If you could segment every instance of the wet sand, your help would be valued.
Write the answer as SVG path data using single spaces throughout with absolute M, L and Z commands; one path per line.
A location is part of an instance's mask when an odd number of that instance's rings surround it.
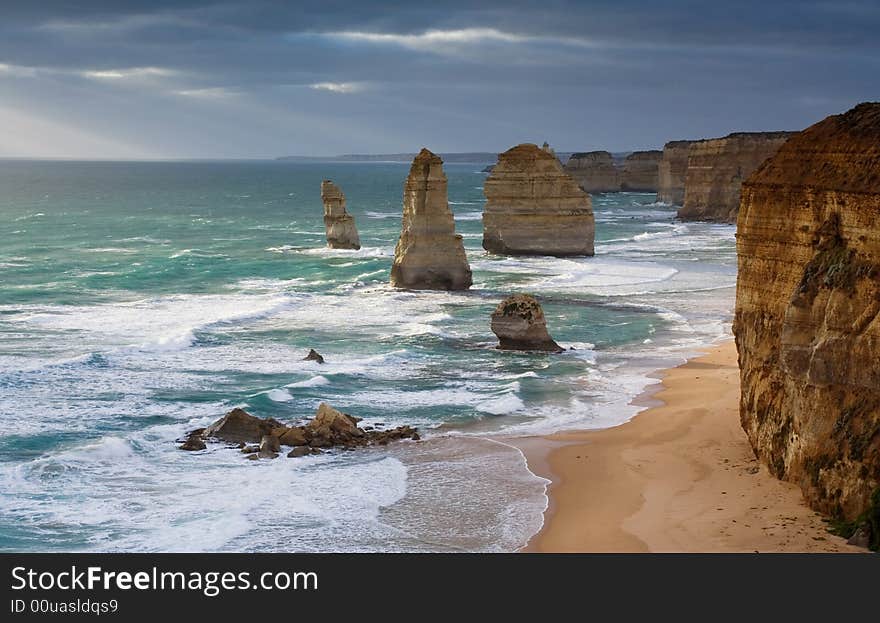
M 649 397 L 660 405 L 645 410 L 628 423 L 610 429 L 561 433 L 543 437 L 505 440 L 525 452 L 531 471 L 552 481 L 547 491 L 550 499 L 542 530 L 532 538 L 524 551 L 539 552 L 853 552 L 863 551 L 828 533 L 820 515 L 807 508 L 797 487 L 774 478 L 755 458 L 740 426 L 738 413 L 739 381 L 736 348 L 731 341 L 707 350 L 705 355 L 664 373 L 661 389 Z

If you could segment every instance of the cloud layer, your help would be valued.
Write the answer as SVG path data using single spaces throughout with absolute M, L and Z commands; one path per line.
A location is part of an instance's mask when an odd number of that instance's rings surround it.
M 655 148 L 672 139 L 720 135 L 733 130 L 797 129 L 880 93 L 880 7 L 873 1 L 816 2 L 804 1 L 697 3 L 691 1 L 495 2 L 305 2 L 165 0 L 79 3 L 47 0 L 5 3 L 0 28 L 0 137 L 0 156 L 131 157 L 273 157 L 278 155 L 413 151 L 424 145 L 440 151 L 500 150 L 518 142 L 548 140 L 562 150 Z

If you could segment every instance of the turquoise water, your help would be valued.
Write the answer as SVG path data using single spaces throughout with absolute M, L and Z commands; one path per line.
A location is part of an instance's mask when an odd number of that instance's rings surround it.
M 529 473 L 519 452 L 486 437 L 620 424 L 637 412 L 628 401 L 653 380 L 648 375 L 727 333 L 735 279 L 735 252 L 732 226 L 675 223 L 675 208 L 653 203 L 653 195 L 626 193 L 595 196 L 597 256 L 583 259 L 519 258 L 487 255 L 480 246 L 483 175 L 476 165 L 447 165 L 449 199 L 474 272 L 474 287 L 467 293 L 403 292 L 386 285 L 400 222 L 405 164 L 246 162 L 109 163 L 0 161 L 0 550 L 287 551 L 514 550 L 540 526 L 545 482 Z M 310 416 L 321 400 L 375 423 L 419 425 L 428 442 L 303 459 L 247 462 L 236 452 L 217 447 L 200 454 L 180 452 L 172 442 L 187 430 L 208 423 L 233 406 L 288 421 Z M 540 296 L 552 335 L 571 351 L 558 356 L 498 352 L 488 316 L 503 296 L 517 290 Z M 325 177 L 344 188 L 364 246 L 359 252 L 325 248 L 319 187 Z M 326 365 L 301 361 L 310 347 L 324 354 Z

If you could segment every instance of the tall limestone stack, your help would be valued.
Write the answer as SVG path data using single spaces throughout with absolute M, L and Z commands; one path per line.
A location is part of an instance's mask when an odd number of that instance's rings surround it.
M 626 157 L 620 177 L 620 191 L 645 192 L 658 192 L 658 169 L 663 153 L 657 149 L 648 151 L 636 151 Z
M 565 165 L 565 170 L 585 192 L 593 193 L 616 192 L 620 191 L 620 173 L 615 164 L 611 154 L 606 151 L 593 151 L 573 153 Z
M 734 328 L 741 369 L 741 421 L 753 449 L 775 475 L 798 484 L 812 507 L 851 522 L 867 511 L 880 518 L 880 251 L 880 103 L 862 104 L 844 114 L 831 116 L 790 139 L 744 183 L 738 221 L 738 280 Z
M 414 159 L 404 187 L 402 230 L 395 251 L 395 255 L 391 271 L 392 286 L 415 289 L 462 290 L 469 288 L 472 283 L 472 275 L 466 256 L 461 236 L 455 233 L 453 215 L 448 206 L 447 193 L 447 179 L 443 171 L 441 158 L 428 150 L 423 148 Z
M 689 148 L 694 141 L 672 141 L 665 144 L 658 167 L 658 188 L 657 201 L 682 206 L 685 194 L 685 178 L 687 170 Z
M 700 220 L 735 223 L 740 202 L 740 192 L 743 181 L 780 148 L 793 133 L 789 132 L 757 132 L 753 133 L 734 133 L 722 138 L 697 141 L 690 146 L 686 176 L 683 206 L 678 212 L 677 217 L 684 220 Z
M 321 186 L 321 197 L 324 209 L 324 219 L 327 243 L 330 248 L 343 249 L 360 249 L 359 236 L 355 224 L 354 217 L 346 212 L 346 201 L 342 190 L 330 180 L 323 180 Z
M 554 155 L 532 144 L 520 144 L 499 155 L 498 163 L 484 183 L 485 204 L 483 218 L 483 248 L 491 252 L 515 255 L 581 256 L 594 254 L 594 218 L 590 198 L 564 170 Z

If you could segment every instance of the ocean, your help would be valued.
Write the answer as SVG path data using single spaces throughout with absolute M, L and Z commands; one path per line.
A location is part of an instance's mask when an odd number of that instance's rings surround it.
M 673 206 L 654 203 L 654 194 L 620 193 L 594 196 L 596 256 L 591 258 L 511 257 L 489 255 L 481 249 L 482 165 L 448 164 L 449 199 L 475 278 L 471 291 L 458 293 L 398 291 L 388 286 L 408 164 L 393 163 L 0 161 L 0 551 L 515 551 L 541 527 L 546 481 L 528 472 L 523 456 L 504 439 L 568 429 L 610 427 L 628 420 L 640 409 L 629 402 L 655 381 L 654 371 L 677 364 L 701 347 L 729 335 L 736 269 L 734 226 L 677 222 Z M 423 441 L 301 458 L 252 461 L 218 443 L 202 454 L 180 451 L 175 440 L 239 405 L 254 415 L 291 421 L 312 416 L 322 400 L 371 424 L 419 426 Z M 488 321 L 495 304 L 512 292 L 534 293 L 542 301 L 551 335 L 569 351 L 559 355 L 499 352 Z M 342 187 L 364 245 L 359 251 L 329 250 L 325 244 L 319 185 L 327 177 Z M 302 360 L 311 347 L 326 357 L 325 365 Z

